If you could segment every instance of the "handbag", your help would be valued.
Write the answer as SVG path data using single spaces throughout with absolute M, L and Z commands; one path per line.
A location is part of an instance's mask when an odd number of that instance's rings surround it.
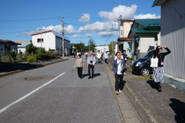
M 158 58 L 156 57 L 157 58 L 152 57 L 151 60 L 151 62 L 150 67 L 154 68 L 158 67 Z

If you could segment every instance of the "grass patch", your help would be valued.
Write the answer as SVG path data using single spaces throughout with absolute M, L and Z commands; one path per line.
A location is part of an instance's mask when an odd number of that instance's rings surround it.
M 125 81 L 133 81 L 146 80 L 151 80 L 152 79 L 151 75 L 147 76 L 141 76 L 130 78 L 125 79 Z

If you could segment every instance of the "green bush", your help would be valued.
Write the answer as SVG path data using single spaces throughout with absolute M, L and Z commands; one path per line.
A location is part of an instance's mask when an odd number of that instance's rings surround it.
M 22 58 L 23 55 L 20 49 L 19 51 L 19 55 L 22 60 Z
M 37 47 L 36 54 L 41 55 L 46 53 L 45 48 L 43 48 L 39 47 L 38 49 Z
M 37 58 L 36 55 L 31 55 L 27 56 L 27 62 L 35 62 Z
M 16 58 L 16 62 L 21 62 L 22 60 L 22 59 L 19 54 L 18 56 L 17 54 Z
M 27 53 L 29 54 L 33 53 L 34 55 L 36 53 L 37 47 L 35 46 L 31 43 L 26 50 Z

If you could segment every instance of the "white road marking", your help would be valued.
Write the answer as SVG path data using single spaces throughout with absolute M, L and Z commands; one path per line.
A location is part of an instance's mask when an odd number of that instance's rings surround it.
M 20 98 L 12 103 L 1 109 L 0 108 L 0 113 L 4 112 L 5 111 L 11 107 L 12 106 L 18 103 L 28 97 L 42 88 L 53 82 L 53 81 L 57 79 L 63 75 L 65 74 L 65 72 L 61 74 L 51 80 L 37 88 L 24 96 Z

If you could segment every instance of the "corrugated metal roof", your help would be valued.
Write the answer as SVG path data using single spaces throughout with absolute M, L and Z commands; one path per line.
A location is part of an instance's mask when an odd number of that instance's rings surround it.
M 160 6 L 161 5 L 168 0 L 155 0 L 153 3 L 152 7 L 156 6 Z
M 131 30 L 136 34 L 158 34 L 159 32 L 160 31 L 153 30 L 149 30 L 141 28 L 132 28 Z
M 52 30 L 54 34 L 58 37 L 62 38 L 63 37 L 61 33 L 56 32 Z M 70 41 L 68 37 L 64 36 L 64 39 Z
M 135 21 L 144 26 L 147 28 L 154 27 L 160 27 L 161 25 L 161 19 L 136 19 Z

